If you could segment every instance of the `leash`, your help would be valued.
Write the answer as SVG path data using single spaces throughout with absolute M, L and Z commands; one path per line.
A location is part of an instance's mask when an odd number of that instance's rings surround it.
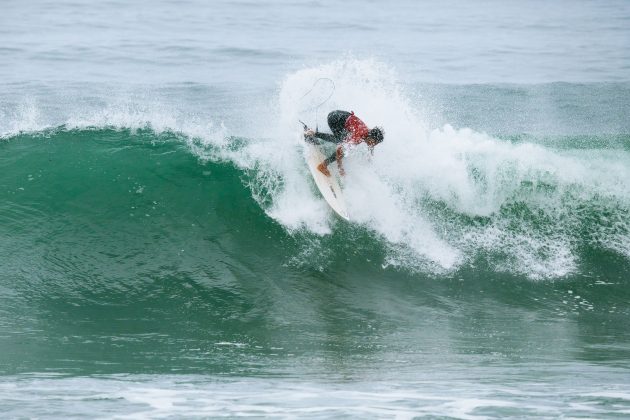
M 328 97 L 323 101 L 317 105 L 313 107 L 307 109 L 302 112 L 307 112 L 315 110 L 316 116 L 316 133 L 318 130 L 318 114 L 319 108 L 325 104 L 333 95 L 335 91 L 335 85 L 333 80 L 329 78 L 318 78 L 314 83 L 310 90 L 309 90 L 299 99 L 302 99 L 311 94 L 319 82 L 324 81 L 328 81 L 331 83 L 332 87 L 331 91 Z M 308 129 L 307 125 L 300 120 L 298 121 L 304 126 L 305 130 Z

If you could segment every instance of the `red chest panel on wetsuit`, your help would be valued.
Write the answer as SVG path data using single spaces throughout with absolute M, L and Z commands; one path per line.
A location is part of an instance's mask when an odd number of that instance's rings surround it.
M 345 142 L 356 144 L 361 143 L 368 134 L 369 130 L 365 123 L 362 121 L 352 113 L 347 119 L 345 123 L 344 127 L 348 133 Z

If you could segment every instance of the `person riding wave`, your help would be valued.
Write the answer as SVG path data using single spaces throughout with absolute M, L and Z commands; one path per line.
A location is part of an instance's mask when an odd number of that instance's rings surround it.
M 342 164 L 342 160 L 344 155 L 343 148 L 344 145 L 359 145 L 362 141 L 366 143 L 371 153 L 376 145 L 382 142 L 384 137 L 383 130 L 377 126 L 369 130 L 366 124 L 351 112 L 337 110 L 329 113 L 327 119 L 328 124 L 333 134 L 317 132 L 310 129 L 306 129 L 305 134 L 305 140 L 315 144 L 320 144 L 319 140 L 333 143 L 338 145 L 335 153 L 326 159 L 318 165 L 318 170 L 328 177 L 330 173 L 327 167 L 332 162 L 336 161 L 341 175 L 345 174 Z

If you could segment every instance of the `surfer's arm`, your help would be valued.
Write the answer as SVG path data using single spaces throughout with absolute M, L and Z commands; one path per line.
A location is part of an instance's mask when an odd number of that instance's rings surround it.
M 345 170 L 343 169 L 342 162 L 344 156 L 343 147 L 341 145 L 337 147 L 335 155 L 339 171 L 339 172 L 342 176 L 345 175 Z

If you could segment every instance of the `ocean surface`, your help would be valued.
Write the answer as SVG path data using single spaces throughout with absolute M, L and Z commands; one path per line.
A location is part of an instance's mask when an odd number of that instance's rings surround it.
M 158 1 L 4 0 L 0 16 L 0 412 L 3 418 L 203 418 L 248 416 L 278 418 L 630 418 L 630 1 L 345 1 Z M 327 111 L 351 109 L 370 126 L 384 126 L 385 140 L 371 158 L 363 146 L 349 151 L 343 185 L 352 221 L 337 219 L 317 192 L 302 157 L 300 120 L 325 130 Z

